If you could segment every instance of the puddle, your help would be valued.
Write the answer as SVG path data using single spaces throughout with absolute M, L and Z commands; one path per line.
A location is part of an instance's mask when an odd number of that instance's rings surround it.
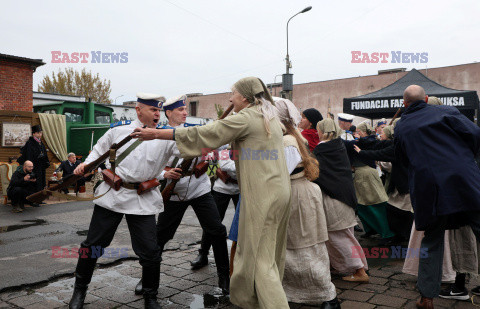
M 222 294 L 220 290 L 219 289 L 219 294 L 216 293 L 212 294 L 207 293 L 203 295 L 201 295 L 193 294 L 194 300 L 191 302 L 190 307 L 192 309 L 209 308 L 213 308 L 217 306 L 215 305 L 222 304 L 230 304 L 229 296 L 228 295 L 226 296 Z
M 0 233 L 3 233 L 26 228 L 33 226 L 43 225 L 47 224 L 47 221 L 42 219 L 37 219 L 35 220 L 22 220 L 22 222 L 26 222 L 29 224 L 25 224 L 21 225 L 22 224 L 17 225 L 13 225 L 0 227 Z

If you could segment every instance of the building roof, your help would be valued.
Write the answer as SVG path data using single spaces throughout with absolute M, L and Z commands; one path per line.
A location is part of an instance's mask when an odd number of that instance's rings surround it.
M 25 63 L 29 64 L 35 67 L 35 68 L 43 65 L 46 64 L 42 59 L 34 59 L 23 57 L 15 56 L 11 55 L 3 54 L 0 53 L 0 59 L 5 60 L 12 62 L 16 62 Z

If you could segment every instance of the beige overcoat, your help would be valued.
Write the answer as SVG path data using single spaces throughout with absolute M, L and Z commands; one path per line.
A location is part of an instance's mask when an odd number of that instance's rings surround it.
M 286 235 L 289 212 L 291 190 L 289 175 L 286 166 L 281 125 L 276 117 L 270 121 L 271 138 L 267 137 L 262 114 L 254 107 L 242 109 L 239 113 L 200 127 L 180 128 L 176 130 L 175 139 L 182 157 L 189 158 L 199 156 L 205 148 L 215 149 L 231 142 L 233 151 L 236 155 L 235 161 L 241 196 L 241 202 L 237 248 L 234 263 L 234 270 L 231 280 L 230 292 L 231 302 L 243 308 L 289 308 L 281 282 L 283 275 L 285 261 Z

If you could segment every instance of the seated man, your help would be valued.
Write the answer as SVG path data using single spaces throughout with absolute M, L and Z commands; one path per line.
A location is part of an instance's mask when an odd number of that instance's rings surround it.
M 19 166 L 15 172 L 12 175 L 10 183 L 7 189 L 7 197 L 12 200 L 13 212 L 22 212 L 24 208 L 24 204 L 30 202 L 27 202 L 26 197 L 36 192 L 36 176 L 32 173 L 34 166 L 32 162 L 28 160 L 24 162 L 23 166 Z M 32 207 L 39 207 L 39 205 L 33 202 Z
M 73 174 L 73 172 L 77 166 L 82 162 L 78 161 L 77 161 L 75 153 L 69 153 L 67 158 L 69 158 L 66 160 L 61 162 L 60 166 L 57 168 L 56 172 L 63 171 L 62 179 L 63 179 L 69 175 Z M 75 188 L 75 193 L 78 192 L 78 191 L 81 186 L 85 186 L 85 180 L 86 179 L 82 178 L 77 181 Z M 63 190 L 67 195 L 69 191 L 67 188 L 64 188 Z

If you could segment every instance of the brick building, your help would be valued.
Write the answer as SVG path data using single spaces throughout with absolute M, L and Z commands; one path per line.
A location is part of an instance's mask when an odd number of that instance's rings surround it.
M 294 85 L 293 90 L 293 103 L 302 110 L 313 107 L 318 109 L 325 116 L 328 110 L 335 115 L 343 111 L 343 99 L 357 96 L 373 92 L 391 84 L 409 72 L 401 71 L 392 71 L 381 71 L 376 75 L 365 76 L 307 83 Z M 419 72 L 436 82 L 446 87 L 461 90 L 473 90 L 480 94 L 480 63 L 471 63 L 467 64 L 419 70 Z M 230 92 L 206 95 L 193 94 L 189 96 L 188 100 L 190 113 L 195 112 L 197 117 L 216 118 L 215 104 L 218 104 L 225 108 L 229 105 Z M 280 83 L 272 86 L 272 93 L 280 96 L 281 87 Z M 356 119 L 354 123 L 361 121 L 361 119 Z
M 7 110 L 24 111 L 33 112 L 33 100 L 32 96 L 33 82 L 33 73 L 36 69 L 38 67 L 45 64 L 41 59 L 32 59 L 4 54 L 0 54 L 0 110 Z

